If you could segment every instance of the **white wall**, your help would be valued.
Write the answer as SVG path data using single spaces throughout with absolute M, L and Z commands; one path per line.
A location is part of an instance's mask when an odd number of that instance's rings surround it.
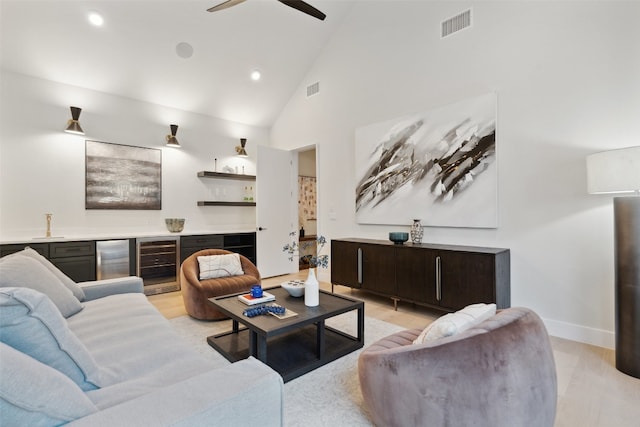
M 0 150 L 0 240 L 5 241 L 19 238 L 44 237 L 46 228 L 45 213 L 53 213 L 52 229 L 54 236 L 74 236 L 166 232 L 164 217 L 183 217 L 187 219 L 185 232 L 255 229 L 255 207 L 198 207 L 196 201 L 214 198 L 217 189 L 220 199 L 241 200 L 244 181 L 222 181 L 197 178 L 196 173 L 201 170 L 213 170 L 216 157 L 218 172 L 226 165 L 245 169 L 246 174 L 255 174 L 256 145 L 268 145 L 268 129 L 253 127 L 206 116 L 25 76 L 2 70 L 1 79 Z M 85 210 L 85 139 L 162 149 L 162 210 L 131 211 Z M 76 136 L 62 132 L 70 116 L 69 105 L 82 107 L 80 121 L 86 136 Z M 180 125 L 176 136 L 183 147 L 179 149 L 165 147 L 165 138 L 172 123 Z M 235 156 L 235 148 L 242 136 L 247 138 L 248 160 Z
M 640 28 L 634 20 L 640 13 L 639 2 L 474 2 L 380 1 L 358 2 L 272 128 L 272 145 L 282 148 L 319 144 L 319 229 L 328 239 L 353 236 L 386 239 L 388 231 L 409 227 L 358 225 L 355 220 L 354 133 L 358 127 L 433 108 L 492 91 L 498 95 L 499 229 L 426 228 L 424 241 L 511 248 L 512 306 L 530 306 L 542 316 L 552 334 L 604 346 L 613 347 L 614 314 L 612 210 L 612 197 L 586 195 L 585 155 L 598 151 L 636 145 L 640 131 Z M 439 36 L 439 23 L 471 6 L 474 26 L 442 40 Z M 320 81 L 320 93 L 306 99 L 306 86 Z
M 316 177 L 316 153 L 314 148 L 310 150 L 302 151 L 298 153 L 298 175 Z

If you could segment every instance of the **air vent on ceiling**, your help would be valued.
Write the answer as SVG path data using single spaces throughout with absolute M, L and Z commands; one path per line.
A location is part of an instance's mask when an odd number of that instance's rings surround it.
M 319 91 L 319 81 L 308 86 L 307 87 L 307 97 L 309 97 L 318 93 Z
M 453 17 L 446 20 L 441 23 L 441 37 L 443 38 L 463 29 L 471 26 L 471 8 Z

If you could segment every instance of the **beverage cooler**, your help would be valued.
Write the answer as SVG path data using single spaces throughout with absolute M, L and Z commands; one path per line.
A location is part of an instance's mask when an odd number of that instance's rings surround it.
M 150 237 L 136 239 L 137 265 L 137 275 L 143 279 L 145 295 L 151 295 L 180 290 L 179 275 L 180 262 L 179 258 L 180 250 L 180 244 L 179 237 Z
M 96 241 L 95 245 L 96 253 L 96 279 L 101 280 L 124 277 L 134 274 L 131 267 L 133 266 L 135 261 L 132 257 L 133 253 L 133 247 L 128 239 L 116 240 Z

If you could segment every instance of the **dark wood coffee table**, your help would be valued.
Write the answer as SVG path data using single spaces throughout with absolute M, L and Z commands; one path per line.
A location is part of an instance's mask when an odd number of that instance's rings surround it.
M 277 297 L 275 303 L 295 312 L 297 316 L 284 319 L 280 319 L 268 314 L 249 318 L 242 314 L 248 306 L 237 299 L 237 294 L 212 298 L 208 301 L 232 319 L 232 331 L 208 337 L 208 343 L 230 361 L 233 362 L 253 356 L 270 366 L 280 374 L 286 382 L 363 347 L 364 339 L 364 302 L 320 290 L 319 307 L 305 307 L 304 297 L 298 298 L 291 297 L 282 287 L 264 289 Z M 357 337 L 325 325 L 326 319 L 357 309 Z

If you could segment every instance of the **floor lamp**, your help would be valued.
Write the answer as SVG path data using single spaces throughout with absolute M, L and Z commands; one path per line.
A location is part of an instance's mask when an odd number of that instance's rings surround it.
M 615 287 L 615 327 L 616 367 L 619 371 L 640 379 L 640 146 L 597 153 L 587 156 L 588 191 L 592 194 L 609 193 L 636 193 L 632 196 L 614 197 Z

